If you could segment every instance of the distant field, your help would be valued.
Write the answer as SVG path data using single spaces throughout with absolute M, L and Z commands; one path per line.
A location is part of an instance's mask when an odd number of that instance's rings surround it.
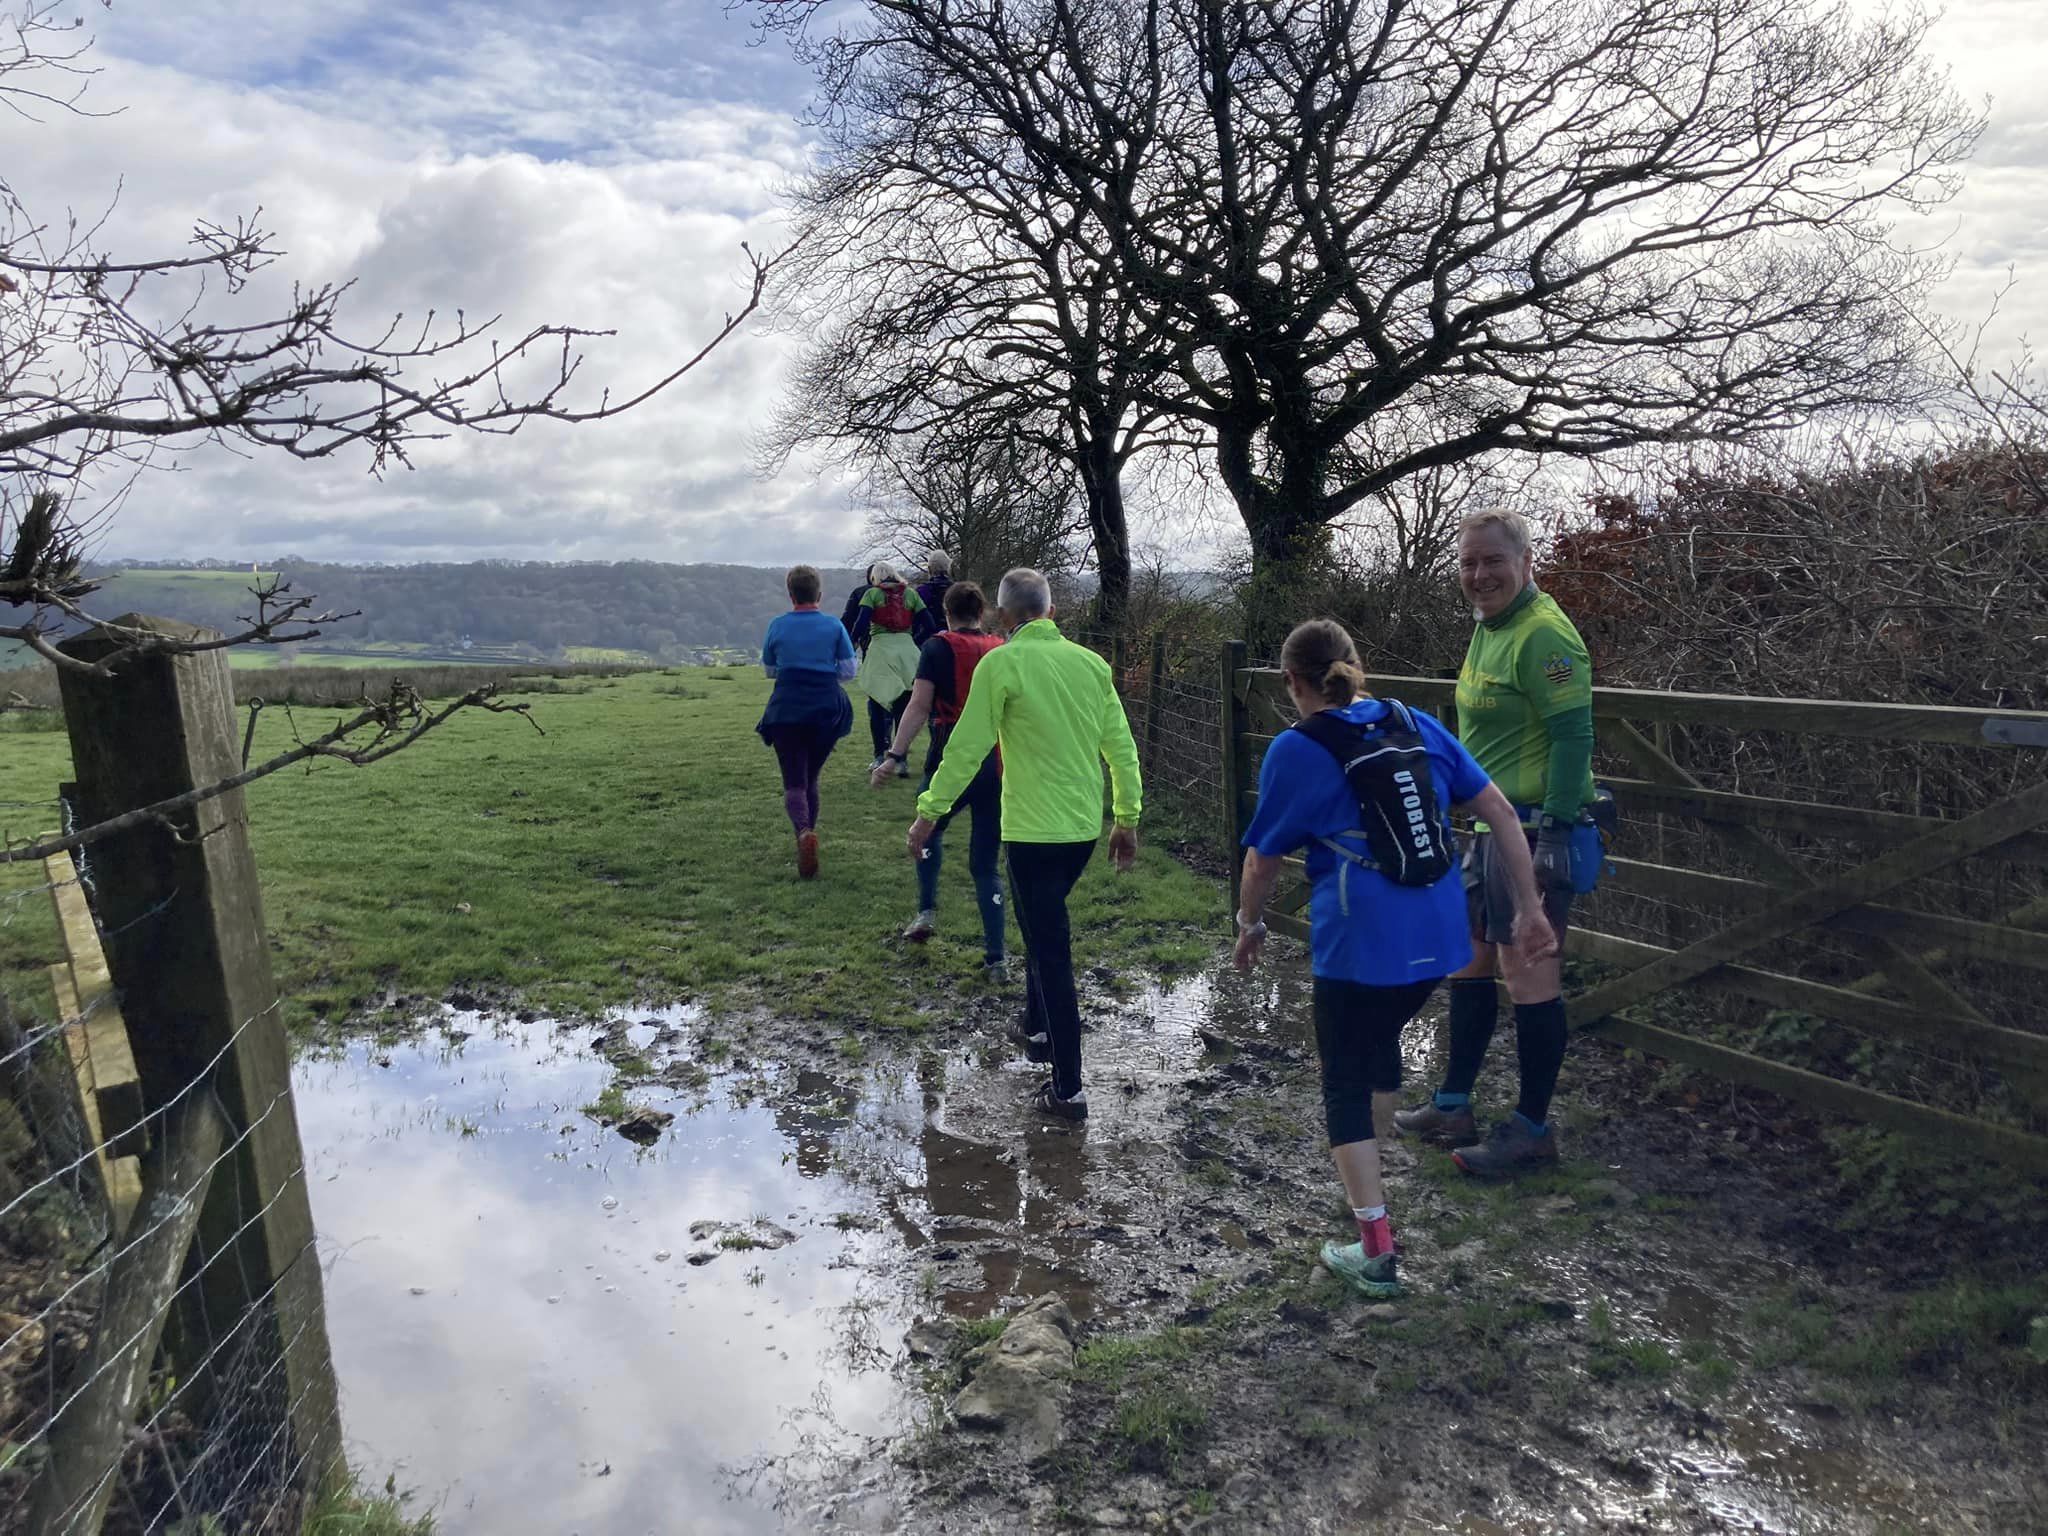
M 645 665 L 655 665 L 655 658 L 643 651 L 616 648 L 581 646 L 568 646 L 563 649 L 569 661 L 581 663 L 603 663 Z

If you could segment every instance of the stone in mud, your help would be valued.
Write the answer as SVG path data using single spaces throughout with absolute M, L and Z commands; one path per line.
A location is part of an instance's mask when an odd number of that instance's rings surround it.
M 1061 1439 L 1065 1402 L 1070 1389 L 1073 1364 L 1073 1319 L 1064 1301 L 1054 1293 L 1039 1297 L 1012 1316 L 1003 1334 L 966 1356 L 973 1376 L 951 1405 L 954 1419 L 962 1428 L 999 1432 L 1013 1441 L 1028 1459 L 1043 1455 Z
M 906 1349 L 913 1360 L 933 1360 L 944 1354 L 951 1340 L 953 1331 L 943 1323 L 928 1319 L 915 1322 L 906 1334 Z
M 633 1106 L 612 1127 L 623 1137 L 642 1146 L 649 1145 L 656 1141 L 675 1118 L 672 1113 L 645 1106 Z

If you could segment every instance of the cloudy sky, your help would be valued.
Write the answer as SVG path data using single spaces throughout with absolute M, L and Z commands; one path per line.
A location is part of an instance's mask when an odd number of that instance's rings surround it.
M 776 47 L 759 47 L 721 0 L 611 0 L 581 8 L 549 0 L 317 0 L 74 0 L 98 43 L 91 103 L 112 116 L 4 126 L 9 178 L 37 215 L 115 208 L 109 227 L 122 250 L 175 248 L 197 217 L 225 218 L 258 205 L 290 255 L 281 277 L 357 280 L 348 308 L 366 332 L 395 311 L 503 312 L 508 330 L 550 319 L 620 331 L 590 347 L 592 377 L 629 390 L 664 374 L 743 299 L 742 239 L 770 249 L 779 242 L 778 190 L 803 161 L 806 75 Z M 752 477 L 746 441 L 775 398 L 788 342 L 754 328 L 653 404 L 617 422 L 430 447 L 414 470 L 371 480 L 358 459 L 312 465 L 202 451 L 139 486 L 110 536 L 106 553 L 149 557 L 302 555 L 328 559 L 639 558 L 757 562 L 844 558 L 860 539 L 842 494 L 799 466 L 769 484 Z M 1943 304 L 1955 316 L 1982 319 L 2010 268 L 2018 278 L 1993 331 L 2002 348 L 2023 332 L 2048 337 L 2048 96 L 2048 0 L 1950 0 L 1934 44 L 1968 94 L 1992 97 L 1992 121 L 1963 197 L 1914 238 L 1941 242 L 1958 264 Z

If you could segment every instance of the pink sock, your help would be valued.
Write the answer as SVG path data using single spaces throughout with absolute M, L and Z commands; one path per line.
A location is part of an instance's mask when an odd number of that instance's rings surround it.
M 1353 1209 L 1357 1221 L 1363 1253 L 1369 1260 L 1393 1251 L 1394 1243 L 1385 1205 Z

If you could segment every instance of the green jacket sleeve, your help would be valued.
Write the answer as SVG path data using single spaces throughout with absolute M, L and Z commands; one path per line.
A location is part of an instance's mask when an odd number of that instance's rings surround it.
M 1544 722 L 1550 739 L 1543 808 L 1548 815 L 1567 822 L 1574 821 L 1580 812 L 1582 788 L 1590 774 L 1595 738 L 1592 709 L 1590 703 L 1549 716 Z
M 1004 667 L 992 664 L 1003 648 L 996 649 L 975 668 L 960 718 L 948 738 L 938 773 L 916 803 L 918 816 L 934 821 L 951 811 L 959 796 L 967 790 L 991 750 L 995 747 L 1002 705 L 1008 691 Z
M 1532 703 L 1549 738 L 1543 811 L 1564 821 L 1576 820 L 1589 779 L 1594 743 L 1591 659 L 1581 638 L 1571 629 L 1546 624 L 1525 637 L 1516 659 L 1516 686 Z
M 1100 754 L 1109 767 L 1112 792 L 1112 812 L 1116 825 L 1135 828 L 1140 820 L 1142 790 L 1139 757 L 1122 702 L 1115 690 L 1113 678 L 1105 681 L 1099 742 Z

